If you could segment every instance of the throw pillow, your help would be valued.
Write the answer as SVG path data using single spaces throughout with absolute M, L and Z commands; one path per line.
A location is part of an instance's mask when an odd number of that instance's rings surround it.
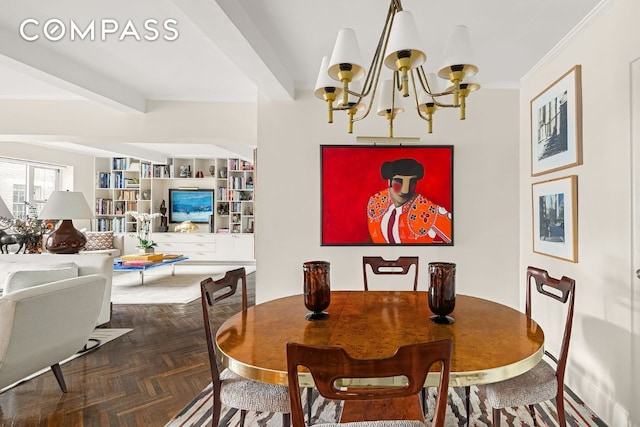
M 100 250 L 113 249 L 113 231 L 109 231 L 105 232 L 84 232 L 87 241 L 84 249 L 87 251 L 96 250 Z
M 71 278 L 78 277 L 78 266 L 74 267 L 69 267 L 53 268 L 45 270 L 30 270 L 16 271 L 8 274 L 4 289 L 4 295 L 23 289 L 52 282 Z

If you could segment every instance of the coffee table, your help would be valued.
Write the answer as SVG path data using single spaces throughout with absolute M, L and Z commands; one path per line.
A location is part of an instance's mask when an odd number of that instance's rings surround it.
M 141 279 L 141 285 L 144 285 L 144 272 L 150 269 L 171 265 L 172 269 L 171 274 L 173 277 L 175 274 L 175 264 L 190 259 L 187 257 L 182 256 L 182 257 L 173 258 L 145 265 L 123 265 L 121 259 L 115 257 L 113 267 L 114 271 L 139 271 Z

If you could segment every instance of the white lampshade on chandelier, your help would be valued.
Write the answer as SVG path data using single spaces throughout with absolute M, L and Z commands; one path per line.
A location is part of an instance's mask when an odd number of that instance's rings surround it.
M 333 123 L 333 111 L 347 111 L 349 119 L 349 133 L 353 133 L 353 123 L 368 116 L 377 96 L 379 97 L 377 114 L 386 117 L 389 122 L 389 136 L 393 138 L 393 121 L 396 115 L 404 111 L 400 99 L 413 97 L 414 109 L 420 118 L 428 122 L 428 132 L 432 133 L 433 114 L 440 108 L 460 108 L 460 120 L 466 119 L 466 99 L 471 92 L 480 88 L 478 83 L 469 79 L 479 71 L 473 60 L 468 27 L 461 25 L 454 28 L 444 49 L 444 61 L 437 73 L 425 73 L 423 66 L 427 60 L 427 55 L 422 46 L 413 15 L 408 11 L 403 11 L 401 0 L 391 0 L 387 17 L 369 69 L 365 69 L 355 31 L 349 28 L 340 29 L 331 57 L 323 57 L 315 88 L 315 96 L 327 102 L 329 114 L 329 123 Z M 393 79 L 380 78 L 383 64 L 393 71 Z
M 386 117 L 389 122 L 389 136 L 393 138 L 393 130 L 392 126 L 393 120 L 396 116 L 396 115 L 405 111 L 402 104 L 402 98 L 393 89 L 394 81 L 388 79 L 381 82 L 381 90 L 378 104 L 377 113 L 378 115 Z

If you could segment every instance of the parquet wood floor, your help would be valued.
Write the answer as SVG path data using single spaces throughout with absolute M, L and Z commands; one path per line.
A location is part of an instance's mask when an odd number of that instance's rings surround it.
M 113 305 L 111 322 L 103 326 L 115 328 L 134 328 L 131 332 L 61 366 L 69 390 L 67 394 L 61 392 L 53 375 L 50 371 L 0 394 L 0 426 L 14 427 L 25 426 L 75 427 L 94 426 L 163 426 L 211 382 L 200 302 L 198 299 L 190 304 L 162 305 Z M 255 275 L 251 273 L 248 277 L 250 304 L 254 301 Z M 234 303 L 220 314 L 219 323 L 239 309 Z

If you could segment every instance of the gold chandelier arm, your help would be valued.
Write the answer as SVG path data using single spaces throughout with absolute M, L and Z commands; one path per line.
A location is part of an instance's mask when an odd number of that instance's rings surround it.
M 433 106 L 425 106 L 425 112 L 420 107 L 417 89 L 415 82 L 414 74 L 411 72 L 411 78 L 417 112 L 419 117 L 424 120 L 428 122 L 428 133 L 431 134 L 433 127 L 433 115 L 437 108 L 435 99 L 432 98 L 433 102 Z M 418 72 L 418 78 L 421 84 L 423 83 L 420 79 Z M 425 77 L 425 82 L 427 81 Z
M 416 67 L 416 73 L 418 77 L 418 80 L 422 89 L 428 94 L 431 94 L 431 90 L 422 65 L 418 66 L 420 67 Z M 415 92 L 415 81 L 414 83 L 414 94 Z M 413 79 L 413 74 L 412 77 Z
M 361 94 L 353 93 L 349 91 L 352 95 L 358 96 L 358 103 L 371 94 L 369 101 L 363 114 L 358 117 L 350 116 L 350 126 L 352 126 L 353 122 L 362 120 L 368 116 L 375 102 L 376 90 L 378 86 L 380 76 L 383 63 L 383 55 L 386 49 L 393 21 L 396 13 L 403 10 L 401 0 L 392 0 L 389 7 L 384 26 L 377 44 L 376 49 L 363 85 L 363 90 Z
M 443 108 L 458 108 L 459 106 L 460 105 L 448 104 L 442 103 L 438 101 L 434 98 L 434 101 L 437 106 Z
M 369 68 L 363 84 L 362 95 L 363 98 L 368 96 L 373 86 L 374 89 L 377 85 L 378 78 L 383 63 L 382 56 L 386 48 L 391 28 L 396 11 L 398 0 L 393 0 L 390 4 L 383 28 Z M 376 83 L 372 84 L 375 79 Z
M 423 89 L 428 94 L 434 97 L 444 96 L 449 95 L 454 95 L 456 91 L 455 85 L 450 90 L 446 90 L 442 92 L 435 92 L 437 93 L 432 92 L 422 65 L 416 68 L 418 71 L 419 80 Z M 456 106 L 455 104 L 450 106 Z

